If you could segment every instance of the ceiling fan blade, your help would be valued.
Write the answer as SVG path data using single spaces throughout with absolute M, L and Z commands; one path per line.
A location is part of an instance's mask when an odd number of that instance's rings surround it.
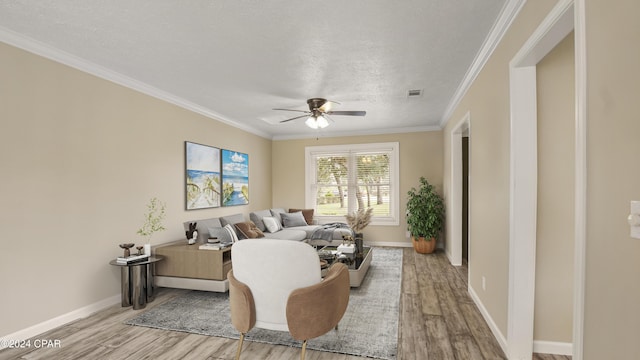
M 356 116 L 364 116 L 366 115 L 366 111 L 328 111 L 327 114 L 332 115 L 337 115 Z
M 330 100 L 326 100 L 326 102 L 317 110 L 319 110 L 324 113 L 331 111 L 332 104 L 334 104 L 341 105 L 339 104 L 341 103 Z
M 305 110 L 299 110 L 289 109 L 279 108 L 275 108 L 271 110 L 275 110 L 288 111 L 297 112 L 301 112 L 309 114 L 310 112 L 311 111 Z
M 336 122 L 326 113 L 324 113 L 323 116 L 331 122 L 334 123 Z
M 280 121 L 280 123 L 283 123 L 298 119 L 310 116 L 306 114 L 304 115 L 303 115 L 292 118 Z

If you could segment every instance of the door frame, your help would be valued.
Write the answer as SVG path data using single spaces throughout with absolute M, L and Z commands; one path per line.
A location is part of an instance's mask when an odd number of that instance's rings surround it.
M 575 202 L 574 289 L 573 360 L 581 360 L 583 343 L 585 255 L 586 229 L 586 62 L 584 16 L 584 0 L 561 0 L 543 21 L 510 62 L 510 150 L 510 201 L 509 268 L 507 355 L 509 359 L 530 359 L 533 349 L 533 336 L 535 289 L 536 212 L 537 208 L 537 129 L 536 64 L 573 30 L 575 31 L 575 130 Z
M 448 216 L 451 244 L 449 259 L 452 265 L 457 266 L 462 265 L 462 215 L 463 182 L 462 178 L 463 174 L 462 141 L 463 136 L 470 136 L 470 114 L 468 111 L 459 122 L 453 128 L 451 132 L 450 147 L 451 177 L 451 189 L 448 207 L 452 216 Z M 469 160 L 470 156 L 471 151 L 469 151 Z

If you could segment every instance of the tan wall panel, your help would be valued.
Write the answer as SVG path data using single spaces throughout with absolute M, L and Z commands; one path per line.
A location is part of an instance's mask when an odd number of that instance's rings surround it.
M 571 343 L 573 332 L 574 217 L 575 151 L 575 117 L 574 35 L 572 32 L 550 53 L 537 65 L 538 135 L 538 181 L 536 263 L 534 340 Z
M 4 277 L 0 304 L 3 314 L 0 323 L 0 336 L 12 333 L 119 294 L 119 270 L 107 263 L 122 252 L 117 245 L 124 242 L 143 243 L 136 231 L 141 225 L 148 200 L 155 196 L 167 203 L 166 231 L 153 236 L 153 244 L 184 238 L 181 222 L 271 207 L 271 141 L 248 133 L 123 87 L 0 43 L 0 119 L 2 126 L 0 133 L 0 217 L 2 221 L 0 232 L 0 274 Z M 250 205 L 202 210 L 186 211 L 184 201 L 184 140 L 236 150 L 249 154 L 250 174 Z
M 640 117 L 638 109 L 640 102 L 640 20 L 640 2 L 636 0 L 623 0 L 612 2 L 586 0 L 587 72 L 588 171 L 585 323 L 584 360 L 613 359 L 640 359 L 640 309 L 638 305 L 640 297 L 640 240 L 631 238 L 626 218 L 629 212 L 629 200 L 640 200 L 640 166 L 637 158 L 640 153 Z
M 273 198 L 274 206 L 286 208 L 299 208 L 305 205 L 305 146 L 314 146 L 390 142 L 399 142 L 400 156 L 400 226 L 369 226 L 364 231 L 365 241 L 384 242 L 410 243 L 405 234 L 407 228 L 404 214 L 406 207 L 406 194 L 411 187 L 418 186 L 420 176 L 424 176 L 441 191 L 442 187 L 442 153 L 443 145 L 441 131 L 429 132 L 364 136 L 277 141 L 273 141 Z
M 553 0 L 527 2 L 482 70 L 449 119 L 444 129 L 445 151 L 444 178 L 445 196 L 449 195 L 450 174 L 451 170 L 450 138 L 453 127 L 468 113 L 470 114 L 469 175 L 470 199 L 469 218 L 469 282 L 502 334 L 506 337 L 507 331 L 509 239 L 509 186 L 510 158 L 509 75 L 509 62 L 557 2 Z M 482 276 L 486 278 L 486 290 L 482 290 Z

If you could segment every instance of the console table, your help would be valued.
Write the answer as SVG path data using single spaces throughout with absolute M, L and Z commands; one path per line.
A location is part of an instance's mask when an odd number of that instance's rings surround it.
M 150 256 L 147 260 L 125 264 L 119 263 L 115 260 L 110 261 L 110 265 L 119 266 L 121 270 L 121 297 L 122 307 L 133 306 L 134 310 L 142 309 L 146 307 L 146 302 L 152 302 L 155 298 L 154 270 L 153 268 L 155 263 L 163 260 L 163 256 Z
M 166 260 L 156 266 L 156 282 L 158 286 L 220 292 L 226 292 L 228 288 L 227 274 L 232 267 L 231 258 L 231 246 L 220 250 L 199 249 L 199 243 L 188 245 L 184 240 L 177 243 L 164 244 L 154 247 L 154 254 L 163 256 Z

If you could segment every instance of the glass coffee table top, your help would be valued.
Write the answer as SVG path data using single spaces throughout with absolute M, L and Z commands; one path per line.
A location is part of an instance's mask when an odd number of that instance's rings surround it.
M 347 265 L 350 270 L 356 270 L 362 265 L 362 260 L 366 258 L 371 249 L 370 247 L 364 246 L 362 259 L 357 260 L 355 254 L 342 254 L 337 251 L 337 247 L 333 246 L 326 246 L 318 249 L 318 254 L 321 260 L 324 260 L 330 265 L 337 261 L 339 261 Z

